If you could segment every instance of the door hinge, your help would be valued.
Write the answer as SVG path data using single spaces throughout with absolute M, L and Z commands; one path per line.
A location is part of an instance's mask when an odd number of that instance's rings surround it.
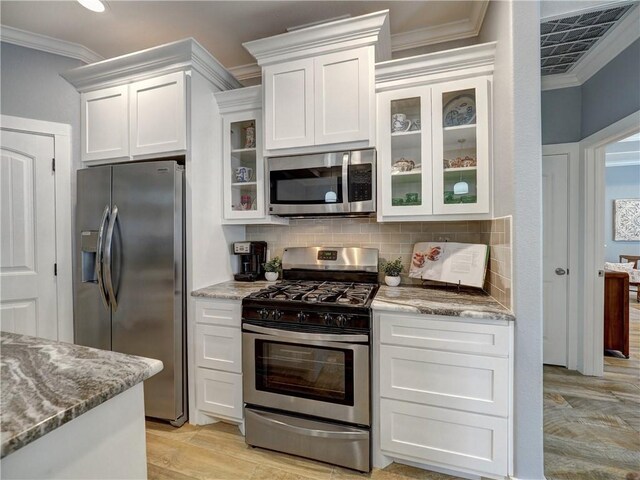
M 57 263 L 54 263 L 54 276 L 57 276 Z
M 55 172 L 56 168 L 55 167 L 55 158 L 52 158 L 52 172 Z

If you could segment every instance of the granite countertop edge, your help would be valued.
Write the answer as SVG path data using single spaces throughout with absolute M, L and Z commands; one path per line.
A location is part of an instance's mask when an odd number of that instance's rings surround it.
M 2 440 L 0 452 L 1 459 L 40 438 L 50 432 L 79 417 L 90 410 L 100 405 L 158 373 L 163 369 L 163 363 L 159 360 L 105 351 L 101 351 L 107 354 L 114 354 L 136 360 L 145 364 L 147 368 L 141 368 L 134 373 L 130 373 L 118 379 L 117 383 L 107 385 L 104 389 L 100 390 L 57 413 L 41 420 L 17 434 Z M 80 349 L 97 350 L 88 347 L 36 338 L 44 344 L 60 344 Z M 19 337 L 30 337 L 22 335 L 15 335 Z M 3 337 L 8 332 L 2 332 Z M 3 436 L 7 433 L 3 431 Z
M 494 320 L 515 321 L 515 315 L 487 294 L 473 293 L 453 293 L 445 290 L 424 288 L 417 286 L 407 286 L 389 287 L 382 285 L 371 304 L 371 308 L 378 311 L 393 311 L 397 312 L 460 317 L 482 320 Z M 191 292 L 191 296 L 196 298 L 238 300 L 273 283 L 264 281 L 248 282 L 240 282 L 231 280 L 211 285 Z M 387 297 L 397 293 L 400 296 L 409 292 L 420 294 L 399 302 Z M 426 298 L 437 295 L 438 299 Z

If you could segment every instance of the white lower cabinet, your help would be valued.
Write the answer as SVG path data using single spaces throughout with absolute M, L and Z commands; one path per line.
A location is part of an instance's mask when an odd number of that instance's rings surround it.
M 512 324 L 454 317 L 384 312 L 374 312 L 375 350 L 377 354 L 374 367 L 380 392 L 374 391 L 374 396 L 380 399 L 374 417 L 379 423 L 379 453 L 389 459 L 416 463 L 425 467 L 497 478 L 508 477 L 511 467 L 511 453 L 510 430 L 512 375 Z
M 243 423 L 242 357 L 241 322 L 241 302 L 233 300 L 198 299 L 195 306 L 196 322 L 194 326 L 195 376 L 195 405 L 198 412 L 208 416 L 238 423 Z

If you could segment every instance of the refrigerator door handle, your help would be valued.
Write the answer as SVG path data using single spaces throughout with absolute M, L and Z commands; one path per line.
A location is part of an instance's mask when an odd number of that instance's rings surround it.
M 105 247 L 104 261 L 105 267 L 105 276 L 106 284 L 111 305 L 112 313 L 117 310 L 118 305 L 113 286 L 112 277 L 111 259 L 112 255 L 112 247 L 113 235 L 118 213 L 118 209 L 117 205 L 114 205 L 109 225 L 107 231 L 107 241 Z
M 95 268 L 99 292 L 106 310 L 109 311 L 110 307 L 103 279 L 103 252 L 104 230 L 109 217 L 109 205 L 106 205 L 101 219 L 96 249 Z

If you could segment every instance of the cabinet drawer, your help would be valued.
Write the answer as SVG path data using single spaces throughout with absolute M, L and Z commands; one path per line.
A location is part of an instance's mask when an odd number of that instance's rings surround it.
M 423 463 L 436 462 L 440 464 L 503 476 L 507 476 L 508 443 L 507 438 L 508 424 L 506 419 L 385 399 L 381 399 L 381 450 L 391 456 L 397 455 Z
M 381 393 L 383 397 L 506 417 L 508 413 L 509 390 L 508 385 L 508 359 L 393 346 L 381 345 L 380 350 L 380 371 Z
M 196 408 L 210 414 L 217 415 L 232 419 L 243 419 L 242 375 L 234 373 L 222 372 L 200 368 L 197 368 L 196 375 Z
M 195 330 L 196 348 L 196 366 L 238 373 L 242 372 L 241 363 L 241 328 L 214 325 L 196 324 Z
M 200 300 L 196 300 L 196 322 L 200 323 L 241 328 L 241 301 Z
M 382 344 L 386 344 L 431 349 L 502 356 L 509 356 L 509 327 L 504 325 L 491 325 L 453 321 L 439 320 L 423 316 L 405 316 L 396 314 L 378 313 L 380 328 L 380 340 Z

